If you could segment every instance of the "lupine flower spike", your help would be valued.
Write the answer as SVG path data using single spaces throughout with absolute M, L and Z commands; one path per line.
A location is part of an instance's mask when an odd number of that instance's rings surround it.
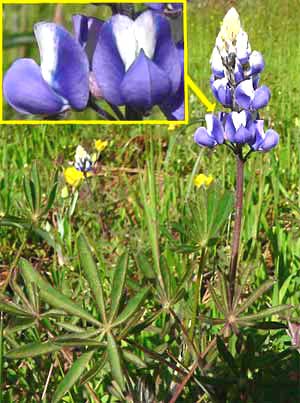
M 278 134 L 272 129 L 264 131 L 264 122 L 260 117 L 258 111 L 267 105 L 271 96 L 270 91 L 266 85 L 259 86 L 260 74 L 265 66 L 263 56 L 256 50 L 252 51 L 247 34 L 242 28 L 239 15 L 235 9 L 231 8 L 225 16 L 213 50 L 210 62 L 212 74 L 210 81 L 212 91 L 215 98 L 225 107 L 232 111 L 221 113 L 217 116 L 213 115 L 206 115 L 207 128 L 201 127 L 196 130 L 194 137 L 196 143 L 201 146 L 212 148 L 224 142 L 237 154 L 243 155 L 242 147 L 246 145 L 250 146 L 247 156 L 254 151 L 265 152 L 270 150 L 277 145 L 279 138 Z

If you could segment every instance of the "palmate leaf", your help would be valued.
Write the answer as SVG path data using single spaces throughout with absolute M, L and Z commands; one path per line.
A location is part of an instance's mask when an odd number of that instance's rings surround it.
M 97 306 L 102 319 L 102 321 L 106 321 L 106 315 L 104 295 L 101 280 L 99 275 L 99 271 L 93 258 L 91 250 L 85 237 L 81 234 L 78 239 L 78 249 L 81 266 L 85 274 L 87 280 L 91 289 Z
M 85 370 L 93 355 L 95 351 L 89 351 L 82 354 L 73 364 L 67 373 L 63 378 L 63 379 L 59 384 L 52 398 L 51 403 L 57 403 L 61 402 L 62 397 L 71 389 L 80 377 Z
M 98 326 L 102 324 L 91 315 L 64 295 L 52 287 L 31 265 L 31 264 L 24 259 L 20 259 L 21 272 L 26 271 L 26 277 L 39 288 L 40 296 L 44 301 L 48 303 L 55 308 L 61 309 L 68 313 L 79 317 L 89 322 Z
M 124 253 L 120 258 L 114 273 L 112 284 L 111 295 L 111 306 L 110 310 L 109 321 L 112 322 L 117 314 L 119 309 L 120 303 L 123 293 L 125 282 L 128 265 L 128 254 Z
M 233 206 L 233 194 L 227 190 L 220 194 L 219 190 L 214 187 L 214 188 L 208 190 L 207 203 L 207 238 L 209 239 L 213 239 L 217 237 L 220 230 L 224 224 L 232 210 Z

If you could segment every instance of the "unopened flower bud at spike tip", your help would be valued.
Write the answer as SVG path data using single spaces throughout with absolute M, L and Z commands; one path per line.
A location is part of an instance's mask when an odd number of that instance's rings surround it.
M 224 18 L 222 23 L 221 30 L 221 34 L 224 35 L 224 39 L 227 40 L 231 40 L 235 39 L 241 29 L 241 25 L 240 18 L 238 13 L 234 7 L 232 7 L 227 13 Z

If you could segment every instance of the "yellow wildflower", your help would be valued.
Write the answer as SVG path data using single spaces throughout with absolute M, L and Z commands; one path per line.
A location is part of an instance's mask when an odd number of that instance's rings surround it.
M 210 176 L 207 176 L 203 174 L 198 174 L 194 179 L 194 185 L 198 188 L 202 187 L 203 186 L 208 187 L 211 185 L 214 180 L 213 176 L 209 175 Z
M 66 183 L 67 183 L 73 187 L 75 187 L 79 186 L 79 185 L 84 178 L 84 173 L 78 170 L 73 166 L 71 167 L 69 167 L 64 170 L 64 176 Z
M 96 150 L 99 152 L 103 151 L 107 146 L 108 145 L 108 141 L 103 141 L 99 139 L 100 140 L 95 140 L 94 145 Z
M 180 125 L 178 124 L 169 124 L 168 127 L 168 131 L 174 131 L 180 127 Z

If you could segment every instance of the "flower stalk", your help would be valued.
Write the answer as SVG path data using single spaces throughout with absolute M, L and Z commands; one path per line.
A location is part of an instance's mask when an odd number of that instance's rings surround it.
M 234 295 L 235 282 L 238 264 L 240 243 L 242 223 L 243 205 L 243 198 L 244 176 L 244 167 L 245 161 L 241 153 L 237 153 L 236 158 L 236 182 L 235 205 L 235 214 L 233 234 L 230 265 L 229 276 L 230 302 L 232 304 L 233 299 Z

